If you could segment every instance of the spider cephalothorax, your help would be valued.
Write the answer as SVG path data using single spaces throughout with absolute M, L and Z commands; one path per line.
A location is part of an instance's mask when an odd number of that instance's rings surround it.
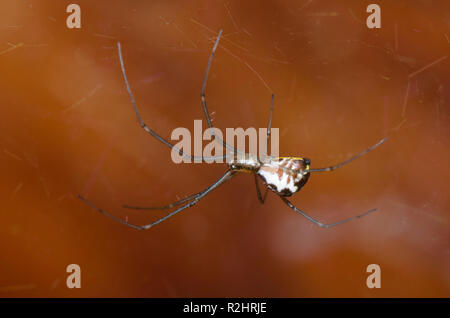
M 230 170 L 236 171 L 239 172 L 246 172 L 250 173 L 257 172 L 260 168 L 262 164 L 261 163 L 257 157 L 251 154 L 247 153 L 243 154 L 235 154 L 233 159 L 228 163 Z

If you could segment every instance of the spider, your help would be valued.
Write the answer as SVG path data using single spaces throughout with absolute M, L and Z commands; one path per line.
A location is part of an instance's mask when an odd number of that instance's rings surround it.
M 335 170 L 366 154 L 385 142 L 387 138 L 382 139 L 362 152 L 338 164 L 322 168 L 311 169 L 311 159 L 299 157 L 277 157 L 267 156 L 267 146 L 271 132 L 271 128 L 274 100 L 274 94 L 271 95 L 270 114 L 263 156 L 259 157 L 248 153 L 237 155 L 239 151 L 233 147 L 233 158 L 227 162 L 228 168 L 220 178 L 204 190 L 191 195 L 183 199 L 161 207 L 145 207 L 124 205 L 123 208 L 146 210 L 163 210 L 175 208 L 172 212 L 153 222 L 145 225 L 136 225 L 123 220 L 97 207 L 88 200 L 80 195 L 77 196 L 95 210 L 129 227 L 140 230 L 146 230 L 164 221 L 178 213 L 193 206 L 212 191 L 240 172 L 245 172 L 253 174 L 255 183 L 257 196 L 260 203 L 264 204 L 269 189 L 278 195 L 287 206 L 307 219 L 322 228 L 329 228 L 364 216 L 377 210 L 376 208 L 359 215 L 344 219 L 335 223 L 327 224 L 320 222 L 294 206 L 287 198 L 298 192 L 307 182 L 312 172 L 326 172 Z M 195 156 L 186 154 L 147 126 L 142 119 L 128 81 L 123 60 L 120 41 L 117 47 L 123 77 L 130 100 L 140 125 L 146 132 L 170 148 L 193 160 L 199 158 Z M 209 128 L 214 128 L 207 108 L 205 91 L 210 67 L 222 33 L 221 29 L 210 54 L 201 89 L 201 100 L 204 114 Z M 259 177 L 266 188 L 263 196 L 258 182 Z M 231 147 L 216 136 L 213 131 L 213 136 L 227 148 Z M 201 157 L 203 161 L 213 159 L 215 157 Z M 228 154 L 224 154 L 221 158 L 227 158 Z

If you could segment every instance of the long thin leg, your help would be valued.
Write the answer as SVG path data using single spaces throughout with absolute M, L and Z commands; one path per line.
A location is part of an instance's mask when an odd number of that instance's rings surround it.
M 388 138 L 386 137 L 378 142 L 374 145 L 370 147 L 361 153 L 345 161 L 340 163 L 333 166 L 328 167 L 324 168 L 310 169 L 309 172 L 319 172 L 332 171 L 347 164 L 356 159 L 364 155 L 370 151 L 374 149 L 386 141 Z
M 222 30 L 220 30 L 215 43 L 212 50 L 209 58 L 202 85 L 201 94 L 201 99 L 204 112 L 207 122 L 208 126 L 213 129 L 212 123 L 206 103 L 205 88 L 206 90 L 207 81 L 209 74 L 210 69 L 214 55 L 218 45 L 220 38 L 222 34 Z
M 267 155 L 268 144 L 271 133 L 271 128 L 273 111 L 274 103 L 274 94 L 272 94 L 271 99 L 270 111 L 268 127 L 267 132 L 264 149 L 264 152 L 262 160 L 263 161 L 266 159 Z M 254 174 L 254 178 L 257 194 L 258 199 L 262 205 L 264 203 L 267 196 L 268 190 L 266 187 L 265 191 L 264 196 L 261 195 L 261 191 L 259 185 L 256 174 Z
M 359 215 L 342 220 L 341 221 L 330 224 L 325 224 L 313 218 L 297 208 L 288 200 L 281 196 L 279 197 L 292 209 L 306 218 L 310 221 L 323 228 L 330 228 L 334 226 L 348 222 L 355 219 L 360 218 L 368 214 L 376 211 L 377 209 L 375 208 L 368 211 L 360 215 Z
M 274 94 L 272 94 L 271 99 L 270 111 L 268 127 L 267 132 L 265 144 L 264 149 L 263 160 L 267 157 L 268 149 L 268 145 L 271 133 L 271 128 L 273 111 L 274 103 Z
M 211 191 L 216 188 L 223 183 L 228 180 L 233 176 L 235 172 L 231 170 L 227 170 L 225 174 L 218 180 L 214 184 L 210 186 L 206 189 L 192 201 L 180 207 L 172 212 L 161 218 L 152 223 L 141 226 L 126 222 L 102 209 L 98 208 L 91 202 L 80 195 L 77 197 L 86 203 L 90 206 L 90 207 L 107 216 L 114 220 L 115 220 L 127 226 L 140 230 L 145 230 L 162 222 L 185 209 L 190 207 L 194 205 Z
M 217 49 L 220 38 L 222 34 L 222 30 L 220 30 L 210 55 L 207 66 L 204 76 L 201 92 L 201 98 L 203 109 L 207 122 L 209 128 L 213 128 L 212 122 L 209 113 L 206 102 L 206 97 L 205 92 L 208 78 L 210 69 L 216 49 Z M 212 134 L 214 137 L 214 139 L 233 152 L 233 154 L 239 153 L 243 154 L 242 152 L 235 148 L 229 145 L 215 135 L 214 130 L 212 130 Z
M 200 195 L 203 192 L 198 192 L 183 199 L 167 205 L 166 206 L 158 207 L 145 207 L 139 206 L 123 205 L 122 207 L 124 208 L 142 210 L 160 210 L 169 209 L 177 206 L 181 204 L 191 200 Z
M 128 81 L 125 69 L 121 49 L 121 45 L 119 41 L 117 44 L 120 63 L 123 76 L 130 99 L 140 125 L 145 131 L 161 142 L 167 146 L 172 149 L 172 148 L 176 150 L 179 154 L 186 158 L 190 158 L 193 162 L 195 159 L 212 160 L 220 158 L 226 159 L 228 155 L 226 154 L 222 156 L 210 157 L 200 157 L 189 155 L 184 154 L 182 150 L 176 147 L 147 126 L 142 119 L 136 103 L 135 99 Z
M 256 174 L 252 174 L 254 175 L 254 179 L 256 187 L 257 197 L 261 204 L 264 204 L 265 200 L 267 196 L 268 190 L 266 187 L 265 192 L 263 197 L 261 194 L 261 193 Z

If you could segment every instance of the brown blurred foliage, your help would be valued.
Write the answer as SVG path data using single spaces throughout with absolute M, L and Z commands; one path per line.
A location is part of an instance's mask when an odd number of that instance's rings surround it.
M 450 80 L 450 10 L 448 1 L 375 1 L 381 6 L 382 28 L 369 30 L 365 25 L 367 5 L 374 1 L 289 0 L 267 1 L 75 1 L 82 9 L 82 29 L 67 29 L 65 7 L 73 1 L 39 1 L 3 0 L 0 6 L 0 178 L 0 297 L 109 297 L 266 296 L 299 297 L 450 297 L 449 195 L 450 191 Z M 320 229 L 289 209 L 272 193 L 264 206 L 258 203 L 252 178 L 243 174 L 222 186 L 192 208 L 147 231 L 135 231 L 98 214 L 75 197 L 79 192 L 114 215 L 142 225 L 162 216 L 166 212 L 125 210 L 121 204 L 162 205 L 203 189 L 219 177 L 227 167 L 219 164 L 173 164 L 169 149 L 145 133 L 137 123 L 120 72 L 115 42 L 121 41 L 129 78 L 145 122 L 167 139 L 175 127 L 193 128 L 193 119 L 203 119 L 200 101 L 202 78 L 214 38 L 221 27 L 225 31 L 213 63 L 207 88 L 207 99 L 217 127 L 263 127 L 267 124 L 271 90 L 276 94 L 273 126 L 280 128 L 280 154 L 310 157 L 314 168 L 333 164 L 361 151 L 385 136 L 391 136 L 388 142 L 366 156 L 335 172 L 312 175 L 307 186 L 291 200 L 301 209 L 324 222 L 332 222 L 377 207 L 377 212 L 357 221 L 330 229 Z M 381 265 L 382 289 L 372 291 L 366 287 L 366 266 L 373 263 Z M 73 263 L 82 266 L 82 289 L 66 289 L 66 266 Z

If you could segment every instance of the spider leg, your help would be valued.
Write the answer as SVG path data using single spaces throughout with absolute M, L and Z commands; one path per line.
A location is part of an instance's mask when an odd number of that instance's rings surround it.
M 274 103 L 274 94 L 272 94 L 271 98 L 271 102 L 269 120 L 267 132 L 264 148 L 263 158 L 267 157 L 268 149 L 269 137 L 270 139 L 271 131 L 272 118 Z
M 330 228 L 337 225 L 345 223 L 364 216 L 376 211 L 377 209 L 375 208 L 368 211 L 360 215 L 359 215 L 352 217 L 333 223 L 329 224 L 325 224 L 313 218 L 297 208 L 288 200 L 281 196 L 279 197 L 292 209 L 320 227 L 325 228 Z
M 332 171 L 343 166 L 360 157 L 364 155 L 370 151 L 374 149 L 386 141 L 388 138 L 386 137 L 378 142 L 374 145 L 368 148 L 364 151 L 356 155 L 345 161 L 340 163 L 333 166 L 330 166 L 325 168 L 309 169 L 309 172 L 319 172 Z
M 120 42 L 117 43 L 118 52 L 122 73 L 128 94 L 129 94 L 130 100 L 140 125 L 144 130 L 155 138 L 159 141 L 167 146 L 172 149 L 174 149 L 181 155 L 186 158 L 190 158 L 192 162 L 196 159 L 205 160 L 212 160 L 220 158 L 225 159 L 228 157 L 228 154 L 224 154 L 223 156 L 207 157 L 199 157 L 185 154 L 182 150 L 178 148 L 151 129 L 144 123 L 142 119 L 129 83 L 127 77 L 125 69 L 122 55 L 121 46 Z
M 139 206 L 123 205 L 122 207 L 124 208 L 142 210 L 160 210 L 169 209 L 177 206 L 183 203 L 191 200 L 200 195 L 203 192 L 200 192 L 193 194 L 183 199 L 164 206 L 158 207 L 147 207 Z
M 196 197 L 190 202 L 182 206 L 163 217 L 159 219 L 152 223 L 140 226 L 140 225 L 133 224 L 125 221 L 109 213 L 102 209 L 98 208 L 91 202 L 80 195 L 77 197 L 86 203 L 90 206 L 90 207 L 107 216 L 114 220 L 115 220 L 125 225 L 135 229 L 141 230 L 145 230 L 164 221 L 185 209 L 190 207 L 194 205 L 201 199 L 206 196 L 209 192 L 216 188 L 223 183 L 228 180 L 233 176 L 235 172 L 231 170 L 227 170 L 225 174 L 213 184 L 207 188 L 203 191 Z
M 264 204 L 265 200 L 267 196 L 268 190 L 266 187 L 265 192 L 263 197 L 261 194 L 261 193 L 259 185 L 256 174 L 252 174 L 254 175 L 254 179 L 256 187 L 257 197 L 261 204 Z
M 209 128 L 213 128 L 212 122 L 209 113 L 207 106 L 206 100 L 206 96 L 205 92 L 208 78 L 213 58 L 219 42 L 220 38 L 222 34 L 222 30 L 220 30 L 210 55 L 205 73 L 201 90 L 201 100 L 204 112 L 207 122 Z M 229 145 L 224 141 L 215 135 L 214 130 L 212 130 L 212 136 L 227 149 L 231 150 L 234 154 L 238 153 L 243 154 L 242 152 L 235 148 Z
M 264 147 L 264 151 L 262 160 L 264 161 L 267 156 L 267 152 L 268 144 L 271 133 L 271 128 L 273 111 L 274 103 L 274 94 L 272 94 L 271 98 L 271 102 L 269 120 L 266 138 Z M 268 190 L 266 187 L 265 191 L 264 196 L 261 195 L 261 191 L 259 185 L 256 174 L 254 174 L 254 178 L 257 194 L 258 199 L 262 205 L 264 203 L 267 196 Z

